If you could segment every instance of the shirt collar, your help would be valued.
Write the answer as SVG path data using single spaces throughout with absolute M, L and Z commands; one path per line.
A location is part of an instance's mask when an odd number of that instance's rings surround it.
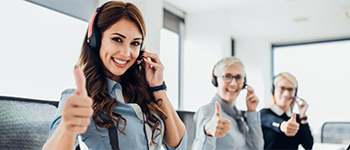
M 107 88 L 110 94 L 113 90 L 118 89 L 122 89 L 121 85 L 117 82 L 107 77 L 106 76 L 107 82 Z
M 279 116 L 282 116 L 284 112 L 285 113 L 286 113 L 287 116 L 290 117 L 292 116 L 292 113 L 290 108 L 287 112 L 285 112 L 275 104 L 271 107 L 271 109 L 272 111 Z

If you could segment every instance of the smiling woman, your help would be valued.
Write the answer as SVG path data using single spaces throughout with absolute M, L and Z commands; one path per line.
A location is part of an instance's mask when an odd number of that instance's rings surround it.
M 146 52 L 141 46 L 146 37 L 146 28 L 143 16 L 138 8 L 133 3 L 126 3 L 119 1 L 110 1 L 97 8 L 86 33 L 78 63 L 74 68 L 77 87 L 76 89 L 68 89 L 63 91 L 56 116 L 51 126 L 49 137 L 42 149 L 75 149 L 78 143 L 78 137 L 81 137 L 83 141 L 89 149 L 145 149 L 158 150 L 163 146 L 167 149 L 185 149 L 187 141 L 187 136 L 185 127 L 170 102 L 165 91 L 166 90 L 163 79 L 163 71 L 164 67 L 157 54 Z M 141 63 L 137 63 L 137 58 L 145 57 Z

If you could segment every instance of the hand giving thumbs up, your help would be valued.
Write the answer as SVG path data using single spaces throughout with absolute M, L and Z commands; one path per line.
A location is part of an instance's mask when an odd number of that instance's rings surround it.
M 217 138 L 221 138 L 225 136 L 228 132 L 230 128 L 230 124 L 231 124 L 230 120 L 227 119 L 222 117 L 221 116 L 220 112 L 221 108 L 220 104 L 217 102 L 214 104 L 216 105 L 215 112 L 213 116 L 209 122 L 205 125 L 205 133 L 208 135 L 213 136 Z

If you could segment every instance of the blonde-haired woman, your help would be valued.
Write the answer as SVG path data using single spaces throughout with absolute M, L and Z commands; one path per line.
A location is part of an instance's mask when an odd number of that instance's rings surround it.
M 221 60 L 214 66 L 212 82 L 215 87 L 217 87 L 217 92 L 209 103 L 201 107 L 194 115 L 195 127 L 195 138 L 192 146 L 192 150 L 225 150 L 229 149 L 246 150 L 259 150 L 263 149 L 263 137 L 261 127 L 259 114 L 256 110 L 259 101 L 254 92 L 253 88 L 246 84 L 246 76 L 243 64 L 238 58 L 231 56 L 233 57 L 228 57 Z M 247 89 L 246 101 L 247 111 L 239 111 L 234 104 L 234 102 L 242 89 Z
M 267 108 L 261 110 L 261 121 L 264 139 L 265 143 L 264 145 L 264 149 L 298 149 L 299 143 L 306 149 L 312 149 L 313 143 L 313 138 L 307 120 L 306 112 L 308 105 L 304 100 L 300 99 L 300 102 L 297 103 L 299 108 L 299 114 L 292 113 L 293 107 L 296 102 L 297 96 L 297 90 L 298 86 L 297 81 L 294 76 L 287 72 L 283 72 L 274 77 L 272 85 L 272 91 L 273 103 Z

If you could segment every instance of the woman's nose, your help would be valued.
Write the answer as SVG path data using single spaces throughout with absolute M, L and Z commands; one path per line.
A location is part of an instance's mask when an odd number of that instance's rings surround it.
M 288 90 L 284 90 L 282 93 L 283 96 L 290 96 L 291 94 Z
M 236 78 L 232 78 L 231 82 L 229 83 L 232 85 L 237 85 L 237 83 Z
M 130 55 L 130 48 L 128 44 L 123 44 L 123 45 L 120 50 L 120 55 L 122 55 L 124 57 L 129 57 Z

